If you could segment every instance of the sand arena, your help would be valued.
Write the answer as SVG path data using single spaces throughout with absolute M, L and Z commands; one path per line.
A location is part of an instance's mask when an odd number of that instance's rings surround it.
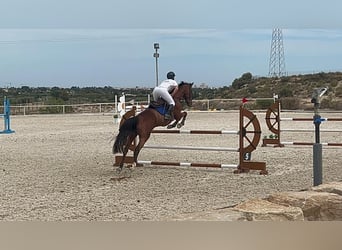
M 0 181 L 0 220 L 7 221 L 140 221 L 148 220 L 157 221 L 164 220 L 180 214 L 198 212 L 230 206 L 252 198 L 262 197 L 278 191 L 298 191 L 312 186 L 312 146 L 288 146 L 284 148 L 259 147 L 252 154 L 252 161 L 265 161 L 269 174 L 265 176 L 256 171 L 245 174 L 233 174 L 233 169 L 216 169 L 176 167 L 150 167 L 136 168 L 131 174 L 130 178 L 119 180 L 112 179 L 116 174 L 113 166 L 114 156 L 111 151 L 113 136 L 117 133 L 118 125 L 114 123 L 112 115 L 95 114 L 91 115 L 47 115 L 11 116 L 11 126 L 15 133 L 8 135 L 0 135 L 1 176 Z M 216 152 L 142 149 L 139 159 L 143 160 L 220 163 L 238 164 L 238 152 Z M 170 145 L 238 147 L 238 135 L 182 135 L 153 134 L 147 144 Z M 238 130 L 238 112 L 190 112 L 184 129 Z M 323 147 L 323 182 L 342 181 L 341 154 L 342 147 Z M 314 141 L 314 132 L 309 133 L 292 133 L 282 134 L 282 141 Z M 283 122 L 281 128 L 314 128 L 313 122 Z M 321 142 L 341 142 L 339 133 L 322 133 Z M 342 129 L 342 122 L 326 122 L 321 125 L 321 129 Z M 264 119 L 265 112 L 256 113 L 262 127 L 263 135 L 269 135 Z M 312 113 L 282 113 L 282 117 L 312 117 Z M 329 113 L 328 117 L 341 117 L 341 114 Z

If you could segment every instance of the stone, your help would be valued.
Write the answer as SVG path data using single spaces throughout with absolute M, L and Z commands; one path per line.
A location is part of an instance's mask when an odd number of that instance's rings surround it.
M 243 213 L 236 211 L 235 211 L 230 208 L 223 208 L 225 209 L 220 209 L 201 212 L 185 214 L 182 214 L 171 218 L 167 218 L 166 221 L 247 221 L 247 219 Z
M 263 199 L 254 199 L 243 202 L 233 207 L 219 209 L 194 213 L 179 215 L 175 217 L 166 219 L 166 220 L 177 221 L 301 221 L 305 220 L 310 221 L 337 221 L 342 220 L 342 182 L 330 182 L 332 183 L 323 184 L 316 187 L 313 187 L 306 191 L 294 192 L 284 192 L 273 194 Z
M 243 213 L 248 221 L 304 221 L 304 217 L 303 212 L 299 207 L 293 207 L 285 206 L 273 203 L 263 199 L 254 199 L 238 204 L 233 210 Z
M 325 221 L 342 220 L 342 196 L 332 193 L 323 192 L 307 191 L 303 191 L 301 192 L 284 192 L 271 195 L 266 199 L 270 202 L 284 206 L 293 207 L 297 207 L 302 209 L 305 219 L 309 221 Z
M 334 194 L 342 195 L 342 182 L 330 182 L 332 183 L 323 184 L 311 188 L 312 191 L 321 192 L 336 193 Z

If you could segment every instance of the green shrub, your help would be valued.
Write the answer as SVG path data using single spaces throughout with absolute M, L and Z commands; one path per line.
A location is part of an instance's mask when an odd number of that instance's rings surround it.
M 285 87 L 284 87 L 280 90 L 279 95 L 281 97 L 293 97 L 293 91 L 289 88 L 291 87 L 287 86 Z
M 338 85 L 340 86 L 336 87 L 335 92 L 335 96 L 338 97 L 342 97 L 342 85 Z
M 270 100 L 257 99 L 256 102 L 256 107 L 254 108 L 259 109 L 268 109 L 274 102 L 273 100 L 269 99 Z
M 299 109 L 300 105 L 300 100 L 298 98 L 294 97 L 286 97 L 281 99 L 281 106 L 283 109 L 294 110 Z

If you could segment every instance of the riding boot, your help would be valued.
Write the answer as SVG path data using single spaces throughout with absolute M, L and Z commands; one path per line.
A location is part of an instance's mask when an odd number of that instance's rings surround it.
M 169 105 L 167 112 L 165 114 L 165 119 L 169 120 L 173 120 L 174 119 L 173 115 L 174 105 L 170 104 L 172 105 Z

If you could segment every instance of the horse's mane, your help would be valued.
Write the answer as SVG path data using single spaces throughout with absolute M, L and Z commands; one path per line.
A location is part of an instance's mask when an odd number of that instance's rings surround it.
M 191 85 L 194 83 L 190 83 L 183 81 L 181 81 L 178 85 L 179 87 L 183 85 Z

